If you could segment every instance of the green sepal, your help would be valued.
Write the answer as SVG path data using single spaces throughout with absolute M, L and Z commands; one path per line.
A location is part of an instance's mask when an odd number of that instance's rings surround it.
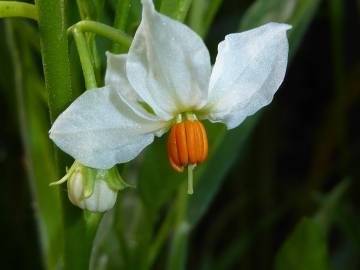
M 110 169 L 97 169 L 91 168 L 81 164 L 76 160 L 71 167 L 67 172 L 67 173 L 63 178 L 56 182 L 51 183 L 50 185 L 58 185 L 63 183 L 69 180 L 77 174 L 81 174 L 82 176 L 84 188 L 83 191 L 83 197 L 86 198 L 90 197 L 92 195 L 96 181 L 102 181 L 106 182 L 109 187 L 110 188 L 115 191 L 119 191 L 124 189 L 130 187 L 134 188 L 134 186 L 130 185 L 124 181 L 120 174 L 115 166 Z
M 97 176 L 97 170 L 92 168 L 87 167 L 83 165 L 81 165 L 81 168 L 79 168 L 81 171 L 82 176 L 83 174 L 84 187 L 83 194 L 84 198 L 87 198 L 91 196 L 93 192 L 95 183 Z
M 124 181 L 117 169 L 118 168 L 114 167 L 106 171 L 107 176 L 104 180 L 108 185 L 111 189 L 118 191 L 122 190 L 126 188 L 130 187 L 134 188 L 134 186 L 130 185 Z

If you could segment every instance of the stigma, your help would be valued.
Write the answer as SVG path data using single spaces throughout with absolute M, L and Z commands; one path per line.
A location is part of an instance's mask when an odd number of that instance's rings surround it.
M 208 141 L 206 131 L 203 125 L 200 121 L 196 120 L 185 120 L 185 121 L 177 123 L 172 127 L 169 135 L 168 142 L 168 157 L 170 164 L 175 171 L 179 172 L 183 172 L 185 167 L 188 167 L 188 193 L 192 195 L 192 172 L 196 165 L 201 163 L 206 160 L 208 153 Z

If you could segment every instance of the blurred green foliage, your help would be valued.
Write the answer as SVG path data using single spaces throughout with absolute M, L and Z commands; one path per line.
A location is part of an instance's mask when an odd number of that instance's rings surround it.
M 54 117 L 85 89 L 74 41 L 67 41 L 65 29 L 80 20 L 89 19 L 102 22 L 133 35 L 141 19 L 141 0 L 115 0 L 67 1 L 64 9 L 60 8 L 61 1 L 38 0 L 40 25 L 22 19 L 0 20 L 0 99 L 3 126 L 0 130 L 0 166 L 3 183 L 1 205 L 4 213 L 0 227 L 6 234 L 2 260 L 3 269 L 53 269 L 58 269 L 68 257 L 80 256 L 80 266 L 87 265 L 86 253 L 91 252 L 90 270 L 129 269 L 198 269 L 205 270 L 238 269 L 301 269 L 305 270 L 346 269 L 360 269 L 360 234 L 357 192 L 359 185 L 355 180 L 359 177 L 360 131 L 357 122 L 359 99 L 359 37 L 354 37 L 360 7 L 353 1 L 288 0 L 225 1 L 217 0 L 155 0 L 156 8 L 168 16 L 186 23 L 204 38 L 214 59 L 218 42 L 228 33 L 249 29 L 270 21 L 285 22 L 294 25 L 289 33 L 290 51 L 290 64 L 288 75 L 273 104 L 248 119 L 238 128 L 227 132 L 223 125 L 205 123 L 209 137 L 210 152 L 208 161 L 195 170 L 195 193 L 192 197 L 185 194 L 186 176 L 173 172 L 167 162 L 165 138 L 158 139 L 136 160 L 118 167 L 123 177 L 138 187 L 120 193 L 115 208 L 103 216 L 91 251 L 92 232 L 87 230 L 86 222 L 94 218 L 67 203 L 65 187 L 49 188 L 48 184 L 57 179 L 65 170 L 65 164 L 71 164 L 68 157 L 60 153 L 54 159 L 54 149 L 47 137 L 50 121 L 48 99 Z M 102 85 L 105 65 L 105 50 L 125 54 L 126 47 L 96 37 L 94 33 L 86 33 L 86 40 L 89 47 L 98 85 Z M 67 255 L 63 253 L 63 245 L 67 246 Z M 29 240 L 24 237 L 25 233 L 32 236 Z M 35 246 L 35 234 L 39 238 Z

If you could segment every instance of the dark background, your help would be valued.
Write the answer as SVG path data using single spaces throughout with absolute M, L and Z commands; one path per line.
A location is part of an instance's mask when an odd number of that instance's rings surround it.
M 359 6 L 358 2 L 347 0 L 345 6 L 341 29 L 334 33 L 328 0 L 323 1 L 288 69 L 285 80 L 270 106 L 265 108 L 248 147 L 246 156 L 234 165 L 215 200 L 202 221 L 192 234 L 189 269 L 198 269 L 199 265 L 211 257 L 222 258 L 219 263 L 219 269 L 230 262 L 229 269 L 270 269 L 274 262 L 275 254 L 301 217 L 313 215 L 318 205 L 318 195 L 330 192 L 342 179 L 349 179 L 350 187 L 338 210 L 328 241 L 328 248 L 333 264 L 341 269 L 360 269 L 360 223 L 359 200 L 360 130 L 359 126 L 360 108 L 360 71 Z M 9 89 L 0 89 L 0 166 L 1 178 L 0 201 L 1 261 L 2 269 L 41 269 L 41 262 L 29 184 L 25 173 L 26 162 L 18 129 L 16 108 L 9 98 Z M 224 2 L 209 33 L 207 43 L 216 52 L 216 45 L 226 33 L 237 31 L 238 17 L 249 4 L 247 0 L 241 4 L 234 0 Z M 2 59 L 0 65 L 9 65 L 9 72 L 11 64 Z M 1 35 L 3 39 L 3 26 L 0 20 Z

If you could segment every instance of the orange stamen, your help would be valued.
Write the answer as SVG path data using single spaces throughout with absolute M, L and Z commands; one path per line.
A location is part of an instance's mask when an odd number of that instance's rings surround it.
M 175 128 L 172 128 L 168 139 L 168 155 L 169 161 L 171 165 L 176 171 L 181 172 L 185 169 L 184 168 L 183 166 L 176 165 L 180 163 L 177 149 L 176 136 Z
M 198 164 L 202 162 L 207 158 L 208 152 L 208 143 L 206 131 L 204 127 L 200 121 L 196 120 L 187 120 L 180 123 L 175 124 L 172 128 L 169 135 L 168 142 L 168 153 L 169 161 L 174 170 L 181 172 L 183 171 L 185 166 Z

